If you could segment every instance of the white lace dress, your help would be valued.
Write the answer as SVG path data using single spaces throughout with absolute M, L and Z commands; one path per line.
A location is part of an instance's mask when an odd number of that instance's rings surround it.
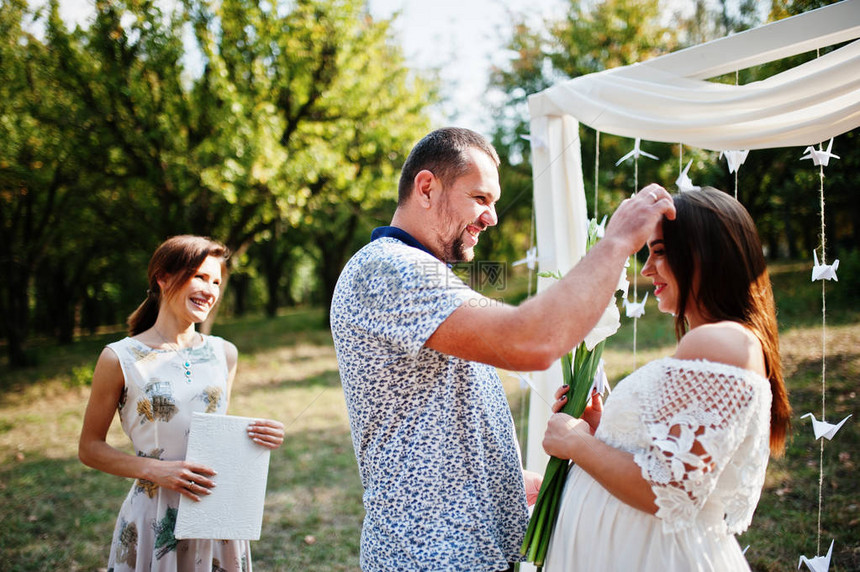
M 655 516 L 636 509 L 617 499 L 579 467 L 573 466 L 566 482 L 557 526 L 550 542 L 545 571 L 621 571 L 656 572 L 729 571 L 750 570 L 734 535 L 748 528 L 762 490 L 769 453 L 769 433 L 771 394 L 768 380 L 750 371 L 718 363 L 665 358 L 649 363 L 620 382 L 607 400 L 596 437 L 611 446 L 633 453 L 635 461 L 654 492 L 658 509 Z M 705 450 L 701 455 L 693 452 L 696 442 Z

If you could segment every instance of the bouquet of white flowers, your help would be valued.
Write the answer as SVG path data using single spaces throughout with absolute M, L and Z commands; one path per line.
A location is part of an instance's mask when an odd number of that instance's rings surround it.
M 564 385 L 569 386 L 567 403 L 561 411 L 577 418 L 581 417 L 586 407 L 600 363 L 606 339 L 617 331 L 620 325 L 620 315 L 614 296 L 598 323 L 580 344 L 561 358 Z M 527 561 L 534 563 L 539 571 L 543 567 L 551 535 L 556 523 L 563 488 L 570 466 L 569 460 L 550 457 L 539 494 L 528 526 L 521 550 Z M 598 241 L 600 226 L 592 219 L 589 223 L 587 250 Z M 624 271 L 616 288 L 626 295 L 628 284 Z M 561 274 L 542 273 L 541 276 L 561 278 Z

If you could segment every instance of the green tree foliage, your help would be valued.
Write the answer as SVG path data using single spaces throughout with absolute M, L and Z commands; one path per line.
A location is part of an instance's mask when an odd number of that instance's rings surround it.
M 503 203 L 500 208 L 500 225 L 505 231 L 503 237 L 485 245 L 494 249 L 489 256 L 503 257 L 514 251 L 522 254 L 532 241 L 528 238 L 532 215 L 531 174 L 527 136 L 529 131 L 527 97 L 561 81 L 654 57 L 678 46 L 677 30 L 662 23 L 663 13 L 659 3 L 630 0 L 609 0 L 595 3 L 571 1 L 566 14 L 559 20 L 544 22 L 536 27 L 528 26 L 524 17 L 514 25 L 508 48 L 513 56 L 509 65 L 492 71 L 490 85 L 506 96 L 495 112 L 494 140 L 502 159 Z M 615 160 L 623 155 L 633 142 L 605 135 L 600 138 L 601 167 L 600 172 L 600 204 L 595 205 L 590 195 L 588 201 L 590 214 L 602 215 L 610 212 L 619 201 L 633 191 L 633 174 L 631 165 L 614 166 Z M 583 165 L 593 165 L 595 157 L 595 133 L 591 130 L 582 130 Z M 658 179 L 658 165 L 640 161 L 639 181 Z M 664 159 L 672 154 L 670 146 L 645 143 L 643 147 Z M 593 170 L 583 169 L 587 188 L 593 188 Z
M 338 275 L 352 247 L 360 220 L 383 204 L 390 206 L 404 154 L 429 127 L 424 108 L 438 98 L 434 86 L 409 72 L 399 48 L 390 41 L 390 22 L 373 20 L 363 12 L 362 2 L 344 0 L 335 2 L 297 1 L 287 16 L 279 19 L 266 2 L 239 0 L 221 3 L 218 8 L 202 7 L 194 14 L 195 29 L 207 59 L 206 86 L 210 93 L 236 92 L 247 115 L 246 124 L 257 123 L 248 128 L 240 145 L 234 124 L 221 128 L 217 150 L 230 145 L 247 148 L 256 144 L 256 152 L 243 152 L 244 161 L 217 164 L 208 174 L 207 185 L 225 188 L 243 208 L 233 213 L 260 208 L 259 222 L 253 236 L 267 229 L 266 237 L 300 237 L 315 258 L 324 290 L 321 302 L 328 304 Z M 261 264 L 271 295 L 294 245 L 267 245 L 267 263 Z M 238 226 L 226 230 L 226 236 L 248 235 L 248 231 Z M 289 223 L 275 230 L 274 221 Z
M 21 0 L 0 4 L 0 138 L 0 185 L 2 233 L 0 256 L 6 278 L 0 288 L 0 319 L 12 364 L 25 364 L 24 343 L 34 311 L 41 331 L 70 341 L 75 327 L 118 322 L 144 296 L 146 258 L 165 237 L 186 232 L 220 238 L 236 253 L 237 309 L 245 305 L 245 293 L 258 291 L 246 281 L 263 277 L 268 285 L 269 313 L 278 309 L 277 285 L 290 286 L 291 263 L 305 268 L 309 260 L 329 292 L 360 230 L 395 198 L 396 175 L 405 152 L 429 128 L 424 109 L 438 99 L 434 86 L 407 69 L 400 49 L 393 40 L 389 21 L 374 21 L 359 0 L 301 0 L 277 4 L 255 0 L 191 0 L 174 7 L 151 0 L 99 0 L 89 26 L 70 30 L 59 17 L 56 0 L 38 13 Z M 246 256 L 253 246 L 263 259 Z
M 28 285 L 44 252 L 50 226 L 41 223 L 54 221 L 64 196 L 58 197 L 57 185 L 51 185 L 52 176 L 45 177 L 44 148 L 52 144 L 50 135 L 39 129 L 31 111 L 37 104 L 40 78 L 38 61 L 42 54 L 29 41 L 21 26 L 27 4 L 17 0 L 0 5 L 0 141 L 0 199 L 0 218 L 2 237 L 0 241 L 0 262 L 4 276 L 0 300 L 0 322 L 11 364 L 20 366 L 26 363 L 23 344 L 28 328 Z
M 93 224 L 103 214 L 93 208 L 100 174 L 97 148 L 87 136 L 89 122 L 78 100 L 63 87 L 65 64 L 61 55 L 33 36 L 25 25 L 30 18 L 26 3 L 17 1 L 0 4 L 0 140 L 4 141 L 0 148 L 0 257 L 4 278 L 0 287 L 0 320 L 7 343 L 7 354 L 12 365 L 24 365 L 30 360 L 24 351 L 24 342 L 30 332 L 31 289 L 37 277 L 42 280 L 39 297 L 42 305 L 67 303 L 63 311 L 54 313 L 52 325 L 40 324 L 41 328 L 68 340 L 71 331 L 69 306 L 82 295 L 86 277 L 92 274 L 87 262 L 98 239 Z M 48 20 L 57 21 L 56 5 L 49 10 Z

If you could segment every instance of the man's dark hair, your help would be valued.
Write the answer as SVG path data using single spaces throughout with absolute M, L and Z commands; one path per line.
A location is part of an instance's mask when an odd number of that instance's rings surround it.
M 470 161 L 466 153 L 468 149 L 473 148 L 482 151 L 492 159 L 498 168 L 500 162 L 497 152 L 489 141 L 478 133 L 468 129 L 449 127 L 431 132 L 419 141 L 411 151 L 402 168 L 398 191 L 398 205 L 404 204 L 411 194 L 415 177 L 422 170 L 430 171 L 446 186 L 465 174 L 470 166 Z

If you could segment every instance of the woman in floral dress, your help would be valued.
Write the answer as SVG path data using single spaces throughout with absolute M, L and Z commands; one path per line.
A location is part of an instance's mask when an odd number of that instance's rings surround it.
M 110 552 L 108 571 L 251 571 L 249 541 L 200 539 L 177 540 L 173 533 L 181 494 L 197 502 L 217 484 L 217 476 L 209 467 L 185 461 L 189 427 L 193 412 L 225 414 L 239 357 L 235 346 L 224 339 L 195 332 L 195 324 L 205 320 L 218 300 L 228 251 L 224 246 L 208 238 L 184 235 L 168 239 L 154 252 L 148 268 L 149 286 L 146 299 L 129 318 L 130 336 L 106 346 L 98 359 L 79 444 L 79 455 L 83 464 L 114 475 L 135 479 L 118 515 Z M 274 449 L 281 445 L 285 433 L 282 423 L 272 420 L 258 420 L 248 426 L 248 437 L 263 447 Z M 105 439 L 116 410 L 137 454 L 127 454 L 109 445 Z
M 750 570 L 734 536 L 748 528 L 763 486 L 769 453 L 781 454 L 789 423 L 790 409 L 781 371 L 774 303 L 768 274 L 754 223 L 742 205 L 722 191 L 708 188 L 675 196 L 676 219 L 658 225 L 648 242 L 650 256 L 641 273 L 653 281 L 660 311 L 673 314 L 679 342 L 675 355 L 651 362 L 618 383 L 603 408 L 597 395 L 581 421 L 557 412 L 550 420 L 543 444 L 548 454 L 575 461 L 565 486 L 556 529 L 551 540 L 545 567 L 546 572 L 587 570 L 656 572 L 735 571 Z M 563 397 L 553 408 L 559 411 Z

